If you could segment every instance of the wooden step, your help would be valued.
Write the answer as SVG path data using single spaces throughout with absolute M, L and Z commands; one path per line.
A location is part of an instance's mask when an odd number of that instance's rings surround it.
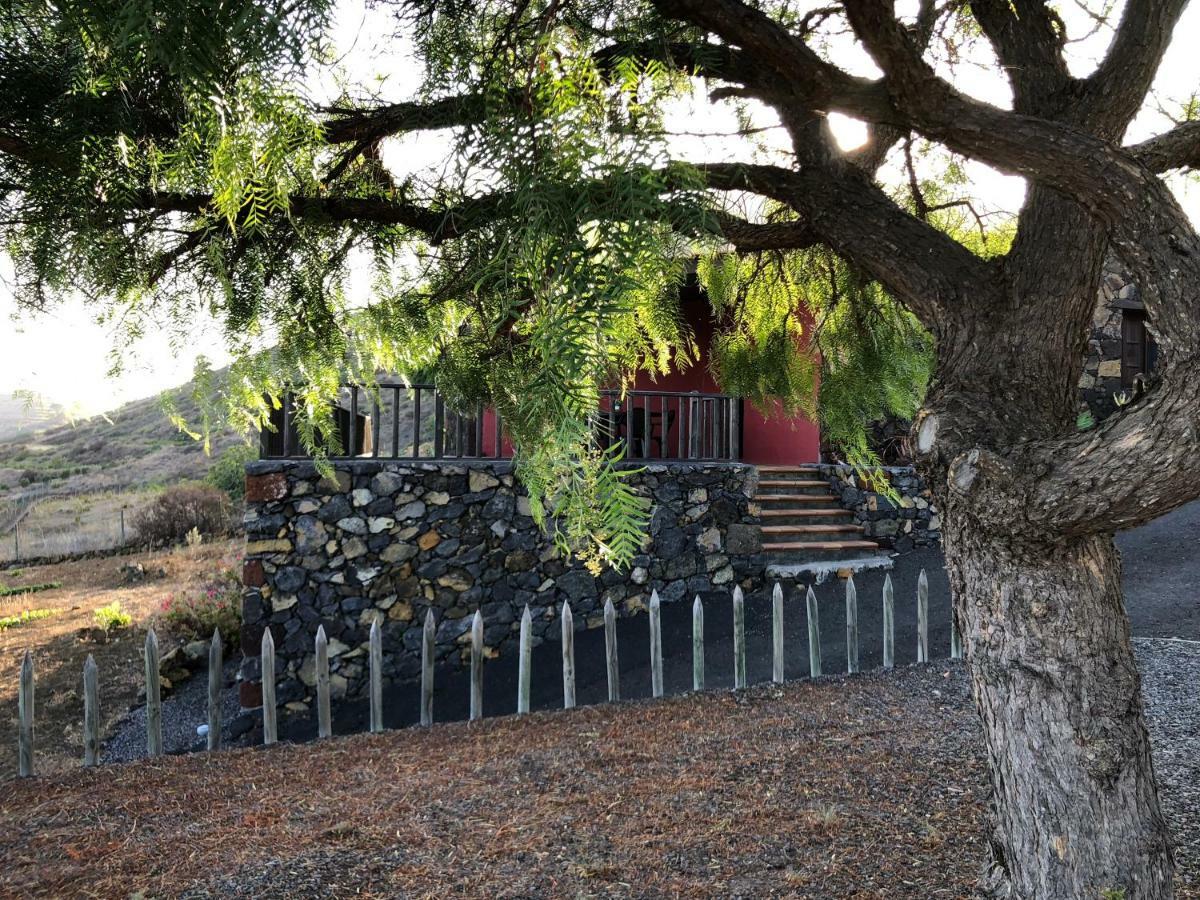
M 807 524 L 803 525 L 762 526 L 761 530 L 763 534 L 811 534 L 820 533 L 863 532 L 863 526 L 855 524 Z
M 760 504 L 766 502 L 776 503 L 782 501 L 800 503 L 820 502 L 825 503 L 837 503 L 840 499 L 830 494 L 763 494 L 754 496 L 754 501 Z
M 800 464 L 795 465 L 760 465 L 756 466 L 757 470 L 764 473 L 784 473 L 797 472 L 815 475 L 820 473 L 821 470 L 815 466 Z
M 828 489 L 829 485 L 829 481 L 822 479 L 760 479 L 758 483 L 758 487 L 778 487 L 801 488 L 823 488 Z
M 818 541 L 775 543 L 763 543 L 763 550 L 771 552 L 806 551 L 879 550 L 879 546 L 876 542 L 863 540 L 848 540 L 846 541 Z
M 760 514 L 761 518 L 807 517 L 819 517 L 852 516 L 852 512 L 842 508 L 820 508 L 816 509 L 806 508 L 796 509 L 776 509 L 762 510 Z

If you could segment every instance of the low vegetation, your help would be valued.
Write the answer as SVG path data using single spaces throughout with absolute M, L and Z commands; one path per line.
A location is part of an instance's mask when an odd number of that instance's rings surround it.
M 232 555 L 220 561 L 216 575 L 187 590 L 172 594 L 162 601 L 161 617 L 170 633 L 184 639 L 207 639 L 218 629 L 227 643 L 236 642 L 240 634 L 241 622 L 241 595 L 240 556 Z
M 0 586 L 0 598 L 14 597 L 56 589 L 62 586 L 60 582 L 46 582 L 24 585 L 19 585 L 8 587 Z
M 132 616 L 127 612 L 123 610 L 119 599 L 115 599 L 110 603 L 94 610 L 93 618 L 97 625 L 108 635 L 113 631 L 128 628 L 132 623 Z
M 0 631 L 4 631 L 8 629 L 18 627 L 25 624 L 54 616 L 57 611 L 50 609 L 30 609 L 14 615 L 0 617 Z

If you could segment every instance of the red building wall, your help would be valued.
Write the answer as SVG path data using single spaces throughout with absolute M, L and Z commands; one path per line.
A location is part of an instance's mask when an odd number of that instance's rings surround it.
M 819 461 L 819 428 L 805 416 L 789 417 L 778 411 L 767 417 L 747 401 L 743 407 L 742 444 L 742 458 L 745 462 L 768 465 L 810 463 Z M 640 372 L 635 381 L 635 390 L 683 392 L 696 391 L 719 394 L 720 388 L 707 367 L 714 326 L 708 299 L 695 288 L 685 289 L 681 298 L 681 310 L 694 333 L 700 359 L 684 371 L 673 371 L 655 378 L 648 373 Z

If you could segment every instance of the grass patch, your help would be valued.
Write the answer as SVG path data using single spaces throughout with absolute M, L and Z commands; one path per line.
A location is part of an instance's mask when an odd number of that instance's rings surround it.
M 46 609 L 32 609 L 23 611 L 15 615 L 0 617 L 0 632 L 32 622 L 48 618 L 56 614 L 58 610 Z
M 4 587 L 0 586 L 0 598 L 4 598 L 24 595 L 61 588 L 63 583 L 56 581 L 53 582 L 9 587 Z

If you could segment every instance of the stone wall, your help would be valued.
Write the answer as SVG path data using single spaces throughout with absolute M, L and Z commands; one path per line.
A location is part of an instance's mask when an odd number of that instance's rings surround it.
M 1139 300 L 1138 290 L 1129 275 L 1115 259 L 1110 257 L 1106 262 L 1088 344 L 1084 367 L 1079 383 L 1081 410 L 1088 409 L 1096 420 L 1104 419 L 1118 408 L 1114 398 L 1123 392 L 1121 380 L 1122 305 L 1136 305 Z
M 901 552 L 937 544 L 940 539 L 940 518 L 933 504 L 930 491 L 912 467 L 885 467 L 879 470 L 886 474 L 897 496 L 894 501 L 883 494 L 875 491 L 848 466 L 822 465 L 821 470 L 830 481 L 832 493 L 839 498 L 842 506 L 854 513 L 855 522 L 864 527 L 864 538 L 876 541 L 882 546 Z
M 597 577 L 574 560 L 566 559 L 535 524 L 508 462 L 420 463 L 374 460 L 338 461 L 333 480 L 320 478 L 310 462 L 270 460 L 247 465 L 242 706 L 260 706 L 258 652 L 264 628 L 271 627 L 277 650 L 278 701 L 298 710 L 310 703 L 314 682 L 313 638 L 322 623 L 329 638 L 332 692 L 337 696 L 363 696 L 366 685 L 366 644 L 371 623 L 378 618 L 383 626 L 385 680 L 402 682 L 418 675 L 421 626 L 427 609 L 435 611 L 439 660 L 464 662 L 471 614 L 481 608 L 484 617 L 486 653 L 494 657 L 516 643 L 522 609 L 528 604 L 533 613 L 535 641 L 560 634 L 556 611 L 569 599 L 578 628 L 601 626 L 604 601 L 609 598 L 623 615 L 644 609 L 654 588 L 665 603 L 718 591 L 725 598 L 736 582 L 748 592 L 761 591 L 764 567 L 758 518 L 750 503 L 757 483 L 757 470 L 745 465 L 649 465 L 633 478 L 652 503 L 652 518 L 643 549 L 627 572 L 605 571 Z

